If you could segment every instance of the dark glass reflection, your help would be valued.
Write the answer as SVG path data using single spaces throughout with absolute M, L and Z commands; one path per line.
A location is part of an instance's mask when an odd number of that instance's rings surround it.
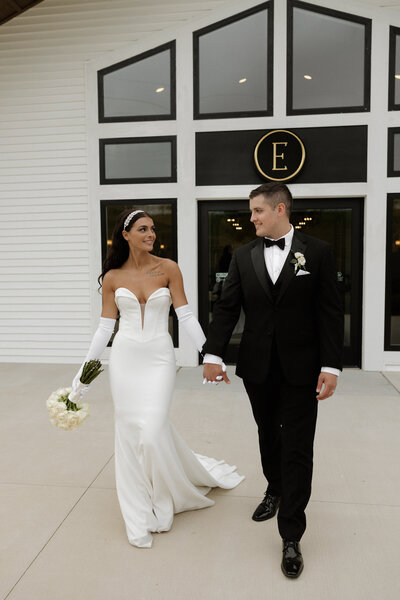
M 394 75 L 395 79 L 394 93 L 395 95 L 394 102 L 396 105 L 400 104 L 400 35 L 396 35 L 395 40 L 395 71 Z
M 259 111 L 267 111 L 268 45 L 268 11 L 264 10 L 199 36 L 199 114 L 216 113 L 233 113 Z
M 393 143 L 393 170 L 396 172 L 400 172 L 400 133 L 394 133 L 393 136 L 394 136 Z
M 106 180 L 125 179 L 166 178 L 172 175 L 172 143 L 168 141 L 166 142 L 157 142 L 125 143 L 117 144 L 107 143 L 104 148 L 105 176 Z
M 104 75 L 103 83 L 104 95 L 104 117 L 108 118 L 117 117 L 132 117 L 169 115 L 171 111 L 170 92 L 171 80 L 171 51 L 167 50 L 153 55 L 111 72 Z
M 298 8 L 293 9 L 293 101 L 292 109 L 296 110 L 307 109 L 320 109 L 364 106 L 365 25 L 312 11 Z
M 389 263 L 391 287 L 386 291 L 389 295 L 390 321 L 390 346 L 396 346 L 400 345 L 400 199 L 395 199 L 393 203 L 392 222 L 391 226 L 392 230 L 391 251 L 388 258 Z

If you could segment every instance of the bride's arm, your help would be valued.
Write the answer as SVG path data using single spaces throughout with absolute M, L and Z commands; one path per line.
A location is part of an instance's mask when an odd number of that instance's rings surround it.
M 174 261 L 168 261 L 169 287 L 174 308 L 180 324 L 200 353 L 206 340 L 206 338 L 200 325 L 189 306 L 184 289 L 183 278 L 179 267 Z
M 70 395 L 70 400 L 75 402 L 80 399 L 77 398 L 81 375 L 84 364 L 89 361 L 95 359 L 99 359 L 107 346 L 114 330 L 118 310 L 114 301 L 114 293 L 111 274 L 107 273 L 104 278 L 102 290 L 103 306 L 101 315 L 98 326 L 94 334 L 84 361 L 83 362 L 72 383 L 72 391 Z
M 178 265 L 172 261 L 169 261 L 170 265 L 169 282 L 169 287 L 174 308 L 179 322 L 200 353 L 202 353 L 202 349 L 206 340 L 206 338 L 199 322 L 190 308 L 185 295 L 182 275 Z M 221 361 L 223 376 L 219 375 L 216 379 L 223 379 L 229 383 L 229 380 L 226 375 L 226 365 Z M 208 383 L 218 383 L 215 380 Z

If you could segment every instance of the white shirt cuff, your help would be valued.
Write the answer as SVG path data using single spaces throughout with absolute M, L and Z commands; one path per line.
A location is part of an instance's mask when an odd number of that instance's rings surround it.
M 221 365 L 222 367 L 223 362 L 221 357 L 214 355 L 206 353 L 204 356 L 203 360 L 203 364 L 207 363 Z
M 337 376 L 338 377 L 339 377 L 341 372 L 339 369 L 328 367 L 322 367 L 320 372 L 324 372 L 332 374 Z

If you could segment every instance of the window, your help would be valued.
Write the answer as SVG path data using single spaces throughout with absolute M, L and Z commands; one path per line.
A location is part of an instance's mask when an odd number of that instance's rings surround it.
M 400 350 L 400 194 L 391 194 L 388 196 L 387 219 L 387 243 L 386 266 L 386 294 L 385 329 L 385 350 Z
M 104 184 L 160 182 L 173 182 L 177 181 L 176 156 L 176 136 L 164 136 L 160 137 L 100 139 L 100 183 Z
M 98 72 L 99 122 L 132 121 L 170 119 L 176 119 L 175 96 L 175 41 L 111 66 Z
M 400 110 L 400 28 L 390 27 L 389 58 L 389 110 Z
M 101 201 L 102 254 L 102 261 L 106 257 L 108 248 L 112 245 L 112 235 L 118 217 L 121 212 L 128 210 L 142 209 L 146 212 L 153 218 L 156 230 L 157 237 L 153 253 L 157 256 L 177 261 L 177 232 L 176 199 L 149 199 L 144 200 L 113 200 Z M 169 330 L 174 342 L 174 346 L 178 347 L 178 326 L 175 314 L 171 309 L 169 320 Z
M 198 31 L 194 33 L 194 119 L 272 115 L 272 52 L 273 48 L 272 31 L 272 5 L 268 2 L 230 18 Z
M 388 168 L 387 173 L 388 177 L 396 177 L 400 176 L 400 127 L 394 128 L 389 128 L 388 133 Z
M 371 20 L 319 7 L 295 0 L 289 0 L 288 25 L 287 114 L 323 113 L 368 111 L 370 106 L 370 64 L 371 42 Z

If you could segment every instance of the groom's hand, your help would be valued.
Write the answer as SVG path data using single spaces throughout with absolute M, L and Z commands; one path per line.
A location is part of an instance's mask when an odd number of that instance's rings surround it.
M 333 395 L 337 385 L 337 381 L 338 377 L 333 374 L 325 372 L 321 372 L 319 376 L 316 390 L 317 394 L 317 400 L 323 400 Z
M 223 371 L 222 366 L 217 364 L 209 363 L 204 363 L 203 374 L 204 379 L 208 382 L 214 382 L 225 381 L 225 383 L 230 384 L 230 381 L 225 371 Z

